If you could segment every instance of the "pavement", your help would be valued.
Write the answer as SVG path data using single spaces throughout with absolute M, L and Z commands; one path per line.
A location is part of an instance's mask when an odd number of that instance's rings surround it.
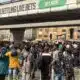
M 36 77 L 35 75 L 35 80 L 41 80 L 41 72 L 39 70 L 35 73 Z
M 35 79 L 32 80 L 40 80 L 40 71 L 39 70 L 35 72 Z M 31 80 L 29 79 L 30 75 L 26 75 L 26 80 Z M 5 79 L 5 80 L 9 80 L 7 75 Z M 25 80 L 20 77 L 18 78 L 21 78 L 17 80 L 23 80 Z M 25 76 L 25 75 L 26 74 L 22 75 Z
M 75 80 L 80 80 L 80 68 L 74 68 L 74 72 Z M 35 75 L 35 79 L 32 80 L 41 80 L 40 75 L 41 77 L 41 74 L 39 70 L 37 71 L 36 71 Z M 26 80 L 29 80 L 29 75 L 26 75 Z M 7 76 L 5 80 L 8 80 L 8 78 Z M 54 75 L 54 71 L 52 75 L 53 76 Z M 52 77 L 51 80 L 54 80 L 52 79 L 53 77 Z M 22 79 L 18 79 L 21 80 L 22 80 Z M 23 80 L 24 80 L 25 79 L 23 79 Z

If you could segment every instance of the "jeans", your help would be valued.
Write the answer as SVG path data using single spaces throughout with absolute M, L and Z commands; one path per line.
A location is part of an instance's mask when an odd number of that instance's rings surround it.
M 9 73 L 8 80 L 14 80 L 19 77 L 17 76 L 18 74 L 18 69 L 12 68 L 13 69 L 9 69 Z
M 52 80 L 64 80 L 64 74 L 62 73 L 56 73 L 58 74 L 54 73 L 54 79 Z

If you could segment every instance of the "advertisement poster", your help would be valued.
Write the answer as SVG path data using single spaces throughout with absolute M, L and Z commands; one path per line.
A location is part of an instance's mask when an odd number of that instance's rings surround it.
M 48 8 L 57 7 L 64 6 L 66 2 L 66 0 L 39 0 L 39 8 L 42 9 Z

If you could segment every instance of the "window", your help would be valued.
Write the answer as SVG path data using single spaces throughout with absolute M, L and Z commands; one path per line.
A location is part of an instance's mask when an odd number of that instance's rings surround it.
M 48 35 L 44 35 L 44 37 L 48 37 Z
M 64 29 L 62 29 L 62 32 L 66 32 L 66 30 Z
M 42 35 L 38 35 L 38 37 L 42 37 Z

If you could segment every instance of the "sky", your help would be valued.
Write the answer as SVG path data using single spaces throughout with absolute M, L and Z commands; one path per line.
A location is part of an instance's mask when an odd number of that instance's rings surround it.
M 0 3 L 9 1 L 11 0 L 0 0 Z

